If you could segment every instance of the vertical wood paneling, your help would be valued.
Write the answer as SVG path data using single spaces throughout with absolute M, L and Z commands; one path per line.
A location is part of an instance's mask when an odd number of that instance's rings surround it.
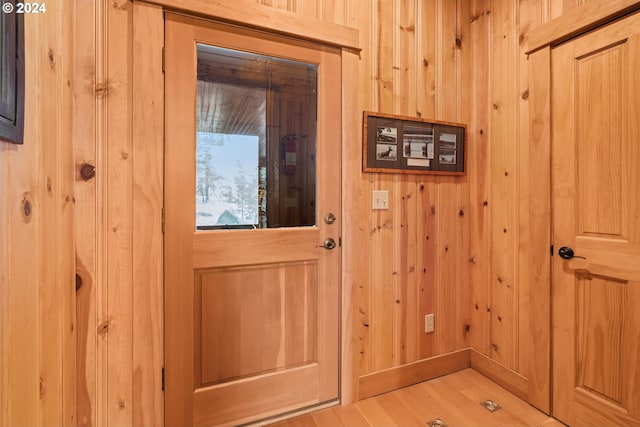
M 550 199 L 551 175 L 550 171 L 549 98 L 537 96 L 530 100 L 531 93 L 541 94 L 550 92 L 550 75 L 538 71 L 534 76 L 531 72 L 534 63 L 548 61 L 549 49 L 538 52 L 531 57 L 524 56 L 524 48 L 529 32 L 549 19 L 549 2 L 545 0 L 520 0 L 518 12 L 519 67 L 518 106 L 518 145 L 517 206 L 519 230 L 517 259 L 518 263 L 517 280 L 518 304 L 518 340 L 517 371 L 529 380 L 528 402 L 542 410 L 549 411 L 550 407 L 550 352 L 550 320 L 539 313 L 550 313 L 550 259 L 548 251 L 550 244 Z M 531 122 L 540 124 L 536 127 L 529 126 Z
M 395 228 L 396 242 L 396 261 L 398 279 L 394 304 L 395 312 L 394 351 L 398 356 L 395 361 L 396 366 L 417 360 L 417 341 L 419 326 L 417 320 L 417 283 L 416 264 L 417 216 L 416 177 L 408 176 L 399 179 L 395 192 L 398 196 L 399 210 Z M 412 0 L 402 0 L 396 4 L 397 36 L 399 47 L 396 51 L 398 61 L 394 67 L 397 82 L 394 86 L 396 102 L 395 112 L 404 115 L 414 115 L 417 109 L 416 92 L 416 14 L 415 5 Z
M 491 339 L 492 357 L 509 368 L 516 369 L 517 348 L 518 342 L 516 333 L 517 329 L 517 263 L 513 256 L 516 252 L 516 245 L 518 233 L 515 217 L 516 154 L 517 150 L 516 137 L 517 110 L 515 102 L 517 95 L 517 58 L 518 46 L 516 29 L 517 19 L 517 2 L 495 1 L 492 12 L 493 40 L 491 66 L 492 70 L 500 70 L 500 73 L 492 72 L 491 83 L 492 92 L 491 97 L 492 106 L 491 123 L 491 177 L 492 183 L 491 206 L 492 232 L 491 249 L 491 312 L 492 316 L 491 329 Z
M 457 271 L 460 267 L 457 263 L 459 244 L 457 233 L 457 194 L 458 178 L 438 177 L 436 181 L 435 222 L 436 230 L 436 282 L 435 305 L 436 322 L 435 337 L 436 354 L 443 354 L 456 350 L 456 339 L 460 332 L 456 325 L 456 312 L 453 308 L 459 306 L 458 293 Z M 438 0 L 436 9 L 438 13 L 436 47 L 437 56 L 436 87 L 436 108 L 438 120 L 457 121 L 457 93 L 462 88 L 458 88 L 457 36 L 456 32 L 457 2 Z
M 162 231 L 163 181 L 162 169 L 164 132 L 163 123 L 164 107 L 162 61 L 162 49 L 164 42 L 163 12 L 161 8 L 141 3 L 134 3 L 133 22 L 133 76 L 132 92 L 133 96 L 133 204 L 132 221 L 134 225 L 132 286 L 133 290 L 133 394 L 132 398 L 133 412 L 132 425 L 149 426 L 161 426 L 164 422 L 164 414 L 161 372 L 164 360 L 163 351 L 157 351 L 163 347 L 163 269 L 162 265 L 163 237 Z
M 97 128 L 97 100 L 103 96 L 96 86 L 97 71 L 96 67 L 97 49 L 96 41 L 97 25 L 97 4 L 93 2 L 79 2 L 75 4 L 77 18 L 75 28 L 76 34 L 83 34 L 83 37 L 76 37 L 74 44 L 75 69 L 74 100 L 74 117 L 82 116 L 84 120 L 74 120 L 73 138 L 76 175 L 74 189 L 76 200 L 74 225 L 76 238 L 75 243 L 76 275 L 79 285 L 76 296 L 77 352 L 76 381 L 76 421 L 78 426 L 92 426 L 96 424 L 97 380 L 96 372 L 97 362 L 98 325 L 96 304 L 97 296 L 97 289 L 96 285 L 98 257 L 99 237 L 96 211 L 97 207 L 96 188 L 98 179 L 104 175 L 101 168 L 93 178 L 85 172 L 97 166 L 96 136 Z M 80 172 L 84 165 L 85 169 L 84 179 Z
M 529 294 L 530 298 L 529 309 L 530 313 L 547 313 L 551 311 L 551 258 L 547 251 L 551 242 L 551 124 L 550 120 L 551 110 L 551 49 L 547 47 L 536 52 L 529 58 L 529 70 L 536 70 L 536 73 L 529 72 L 528 89 L 531 96 L 529 103 L 529 115 L 532 125 L 530 129 L 529 146 L 529 164 L 536 167 L 528 167 L 529 179 L 529 191 L 531 199 L 529 206 L 530 229 L 529 268 L 530 277 Z M 529 397 L 531 403 L 542 410 L 549 411 L 550 405 L 550 373 L 551 327 L 550 320 L 542 316 L 532 316 L 530 321 L 531 329 L 528 335 L 531 342 L 529 348 L 536 348 L 529 360 L 527 376 L 530 380 Z
M 0 414 L 0 426 L 43 425 L 75 425 L 75 414 L 73 410 L 75 349 L 74 301 L 73 208 L 71 124 L 73 99 L 70 86 L 73 79 L 71 41 L 71 26 L 61 30 L 59 22 L 73 22 L 74 11 L 69 0 L 53 5 L 37 19 L 25 18 L 25 129 L 23 146 L 0 141 Z
M 470 278 L 470 265 L 469 261 L 471 248 L 469 211 L 470 203 L 470 177 L 473 173 L 467 164 L 468 175 L 458 180 L 457 193 L 456 230 L 457 240 L 459 244 L 457 255 L 457 275 L 456 280 L 458 288 L 455 330 L 455 349 L 469 347 L 471 289 Z M 456 121 L 466 124 L 470 123 L 473 108 L 470 107 L 473 99 L 472 94 L 472 76 L 475 68 L 472 61 L 473 44 L 470 38 L 470 16 L 471 6 L 468 1 L 458 1 L 456 15 L 456 36 L 455 40 L 457 61 L 457 80 L 458 84 Z M 467 143 L 474 143 L 466 133 L 465 137 Z M 468 151 L 468 145 L 464 147 Z
M 355 143 L 343 144 L 342 170 L 343 191 L 351 196 L 343 199 L 341 216 L 343 223 L 342 237 L 344 246 L 341 262 L 342 278 L 342 315 L 341 402 L 345 404 L 355 401 L 358 395 L 357 380 L 362 369 L 361 364 L 366 364 L 366 355 L 364 351 L 368 328 L 368 297 L 366 293 L 367 288 L 361 278 L 365 276 L 368 266 L 365 256 L 348 257 L 352 243 L 367 240 L 368 230 L 366 222 L 352 219 L 366 218 L 369 199 L 363 188 L 367 188 L 368 183 L 357 168 L 352 166 L 359 164 L 362 158 L 361 144 Z M 361 93 L 357 80 L 351 84 L 357 85 L 351 88 L 358 95 L 354 96 L 343 89 L 342 98 L 342 135 L 348 141 L 361 141 L 361 127 L 348 125 L 362 119 L 359 108 Z M 358 75 L 359 71 L 358 57 L 355 53 L 342 50 L 342 76 Z
M 490 131 L 489 120 L 489 68 L 483 65 L 489 62 L 490 43 L 491 5 L 490 0 L 475 0 L 469 12 L 471 52 L 473 68 L 472 79 L 472 109 L 468 128 L 469 144 L 467 145 L 469 170 L 470 200 L 469 214 L 471 223 L 470 230 L 471 250 L 470 248 L 471 315 L 470 346 L 484 354 L 489 354 L 490 344 L 489 336 L 490 316 L 489 288 L 490 276 L 490 215 L 489 202 L 491 187 L 490 175 L 489 136 Z
M 468 262 L 470 246 L 468 209 L 470 187 L 465 179 L 451 178 L 379 175 L 370 174 L 361 188 L 370 204 L 369 194 L 371 190 L 388 190 L 390 199 L 390 210 L 376 211 L 368 210 L 369 235 L 365 241 L 351 242 L 360 248 L 367 248 L 369 269 L 362 272 L 361 304 L 365 307 L 362 317 L 361 340 L 360 375 L 368 374 L 459 349 L 468 346 L 465 325 L 469 324 L 469 293 Z M 471 116 L 471 41 L 468 52 L 461 48 L 460 36 L 470 37 L 469 22 L 463 22 L 467 5 L 458 2 L 435 1 L 420 2 L 403 0 L 385 2 L 372 0 L 369 10 L 361 7 L 353 10 L 359 16 L 359 29 L 370 37 L 364 44 L 372 48 L 361 53 L 361 66 L 370 73 L 359 80 L 372 82 L 368 92 L 370 96 L 363 100 L 363 109 L 454 121 Z M 436 314 L 436 333 L 424 334 L 424 314 Z M 372 27 L 369 32 L 362 23 L 371 23 Z M 360 159 L 353 167 L 361 168 Z
M 531 317 L 532 284 L 544 278 L 545 260 L 528 243 L 528 236 L 544 230 L 545 209 L 531 203 L 542 188 L 533 170 L 522 167 L 529 153 L 537 153 L 523 118 L 528 114 L 523 57 L 518 46 L 527 31 L 582 4 L 583 0 L 458 1 L 438 0 L 346 1 L 256 0 L 275 8 L 358 27 L 363 51 L 350 57 L 344 81 L 359 88 L 344 95 L 344 148 L 345 203 L 343 217 L 354 217 L 352 229 L 344 229 L 343 289 L 350 286 L 355 327 L 351 340 L 361 375 L 467 346 L 463 328 L 472 313 L 471 345 L 485 354 L 495 344 L 491 357 L 528 377 L 532 372 L 526 335 L 537 330 Z M 0 143 L 0 238 L 0 302 L 0 425 L 33 424 L 54 419 L 66 425 L 149 425 L 161 423 L 162 405 L 158 388 L 161 353 L 145 355 L 145 348 L 160 349 L 158 275 L 159 213 L 155 210 L 161 199 L 159 170 L 149 179 L 146 167 L 161 156 L 156 145 L 161 131 L 155 118 L 161 106 L 161 84 L 156 73 L 137 94 L 131 75 L 144 74 L 160 59 L 158 50 L 132 53 L 132 39 L 139 46 L 161 39 L 160 11 L 151 8 L 143 21 L 133 22 L 131 1 L 112 1 L 63 3 L 27 24 L 28 69 L 27 114 L 31 119 L 24 147 Z M 467 178 L 397 177 L 361 174 L 361 113 L 363 109 L 469 122 Z M 74 308 L 67 286 L 75 259 L 82 286 L 77 295 L 78 347 L 77 420 L 69 419 L 68 370 L 74 363 L 68 344 Z M 370 190 L 388 189 L 391 210 L 370 211 Z M 436 313 L 436 334 L 423 333 L 424 313 Z M 84 163 L 96 164 L 96 177 L 85 181 L 78 177 Z M 29 199 L 34 210 L 30 221 L 21 215 L 22 203 Z M 71 250 L 71 220 L 75 226 L 76 258 Z M 70 166 L 70 140 L 73 144 L 75 168 Z M 77 181 L 72 193 L 68 186 L 73 172 Z M 144 223 L 139 241 L 133 233 Z M 75 219 L 69 212 L 76 198 Z M 529 267 L 526 259 L 540 260 Z
M 395 289 L 398 284 L 396 260 L 395 234 L 396 224 L 395 212 L 399 211 L 399 205 L 394 197 L 396 177 L 389 175 L 380 175 L 373 178 L 371 190 L 389 191 L 389 209 L 385 210 L 371 211 L 370 217 L 372 233 L 370 259 L 371 283 L 370 298 L 371 302 L 370 315 L 370 350 L 371 366 L 369 372 L 386 369 L 396 365 L 393 345 L 395 328 L 394 319 Z M 371 65 L 372 72 L 375 77 L 375 89 L 372 107 L 379 111 L 393 112 L 395 100 L 394 93 L 394 70 L 395 62 L 394 49 L 396 14 L 395 2 L 374 0 L 374 6 L 372 36 L 374 41 L 375 50 Z
M 417 244 L 418 270 L 420 274 L 418 301 L 418 316 L 416 320 L 418 327 L 418 359 L 424 359 L 435 355 L 435 333 L 424 333 L 424 315 L 434 313 L 435 307 L 436 272 L 436 236 L 435 213 L 436 179 L 429 177 L 421 177 L 417 179 L 418 184 L 417 191 L 419 195 L 418 201 L 417 230 L 418 239 Z M 418 95 L 416 115 L 427 118 L 436 117 L 436 73 L 438 61 L 436 57 L 437 10 L 435 1 L 429 2 L 418 2 L 417 9 L 419 22 L 416 27 L 418 60 L 415 66 L 419 68 L 417 88 Z
M 105 48 L 107 63 L 105 86 L 107 90 L 106 105 L 106 121 L 104 154 L 107 167 L 105 193 L 99 194 L 100 198 L 106 201 L 106 233 L 107 267 L 105 287 L 104 316 L 100 318 L 106 344 L 106 424 L 110 426 L 126 426 L 132 423 L 132 382 L 133 362 L 132 358 L 133 336 L 132 236 L 133 230 L 131 218 L 133 209 L 132 190 L 132 109 L 130 92 L 132 83 L 131 64 L 131 35 L 132 3 L 126 0 L 107 3 L 105 12 L 107 37 Z M 109 203 L 116 196 L 118 203 Z
M 63 424 L 73 424 L 75 415 L 73 408 L 75 361 L 75 312 L 75 297 L 72 229 L 73 225 L 73 154 L 70 137 L 71 131 L 72 98 L 69 84 L 73 75 L 70 53 L 71 32 L 69 27 L 57 28 L 57 21 L 73 22 L 73 12 L 70 2 L 61 2 L 52 19 L 37 36 L 39 42 L 47 40 L 38 47 L 39 52 L 47 52 L 47 57 L 41 56 L 39 79 L 41 100 L 58 99 L 57 103 L 39 101 L 40 119 L 35 135 L 38 140 L 42 141 L 39 168 L 42 175 L 37 186 L 41 196 L 41 211 L 49 213 L 40 217 L 41 248 L 37 251 L 44 261 L 40 264 L 39 296 L 40 312 L 39 318 L 40 358 L 39 390 L 40 396 L 40 426 L 54 421 Z M 48 257 L 55 253 L 60 258 L 53 261 Z M 51 144 L 48 140 L 51 135 L 57 143 Z M 57 225 L 51 228 L 51 222 Z

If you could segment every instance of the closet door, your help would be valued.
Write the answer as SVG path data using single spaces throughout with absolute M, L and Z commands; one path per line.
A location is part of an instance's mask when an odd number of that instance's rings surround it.
M 570 426 L 640 426 L 640 14 L 635 14 L 559 46 L 552 51 L 553 224 L 555 252 L 553 259 L 553 415 Z

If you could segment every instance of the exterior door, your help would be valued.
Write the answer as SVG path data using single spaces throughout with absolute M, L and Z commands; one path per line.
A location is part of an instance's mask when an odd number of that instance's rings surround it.
M 572 426 L 640 426 L 640 67 L 640 14 L 635 14 L 555 48 L 552 54 L 552 104 L 554 245 L 553 272 L 553 416 Z
M 165 49 L 165 400 L 167 426 L 235 425 L 338 399 L 338 337 L 340 194 L 340 50 L 227 25 L 167 13 Z M 205 173 L 198 168 L 201 161 L 195 142 L 201 138 L 218 147 L 233 133 L 256 139 L 242 150 L 257 163 L 229 173 L 222 169 L 237 161 L 229 158 Z M 227 209 L 221 213 L 203 207 L 210 195 L 218 192 Z M 317 86 L 313 78 L 301 77 L 292 70 L 307 67 L 317 72 Z M 299 90 L 288 86 L 299 80 L 309 83 L 307 89 Z M 316 99 L 310 107 L 300 107 L 300 101 L 309 98 Z M 223 155 L 213 150 L 203 155 L 214 159 Z M 240 69 L 236 63 L 248 60 L 250 66 Z M 276 68 L 256 68 L 263 63 Z M 211 220 L 210 225 L 199 225 L 202 220 Z

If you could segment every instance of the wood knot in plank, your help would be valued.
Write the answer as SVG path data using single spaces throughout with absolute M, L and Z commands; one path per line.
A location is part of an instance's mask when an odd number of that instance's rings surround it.
M 43 399 L 46 393 L 46 388 L 45 383 L 41 375 L 39 378 L 39 395 L 40 399 Z
M 33 211 L 31 196 L 31 192 L 25 192 L 22 199 L 21 204 L 21 210 L 24 224 L 30 222 Z
M 87 181 L 94 178 L 95 176 L 95 166 L 89 163 L 85 163 L 81 165 L 79 173 L 80 177 L 83 181 Z
M 111 320 L 107 320 L 99 325 L 97 330 L 97 334 L 102 338 L 105 338 L 109 332 Z
M 55 58 L 54 53 L 52 49 L 48 49 L 48 58 L 51 69 L 55 67 Z
M 455 43 L 457 48 L 461 48 L 462 46 L 462 41 L 460 36 L 457 36 L 455 40 Z
M 109 89 L 109 83 L 107 82 L 103 82 L 101 83 L 97 83 L 95 87 L 95 91 L 96 97 L 100 99 L 105 97 L 108 95 Z

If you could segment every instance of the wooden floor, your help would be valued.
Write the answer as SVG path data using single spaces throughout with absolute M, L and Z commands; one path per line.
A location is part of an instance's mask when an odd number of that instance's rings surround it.
M 302 426 L 333 427 L 343 426 L 356 427 L 379 426 L 426 427 L 431 420 L 440 419 L 449 427 L 460 426 L 468 427 L 475 426 L 503 426 L 507 427 L 524 426 L 553 426 L 564 427 L 562 423 L 539 411 L 472 369 L 467 369 L 462 371 L 419 384 L 374 397 L 346 406 L 337 406 L 304 415 L 274 424 L 271 426 L 285 427 Z M 493 400 L 502 407 L 492 413 L 479 403 L 486 400 Z

